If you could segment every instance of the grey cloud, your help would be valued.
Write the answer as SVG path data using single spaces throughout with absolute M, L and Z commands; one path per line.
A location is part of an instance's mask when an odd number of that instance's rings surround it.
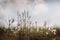
M 21 10 L 21 8 L 27 8 L 27 7 L 31 9 L 31 8 L 34 8 L 34 6 L 36 6 L 36 4 L 38 4 L 38 3 L 40 0 L 0 0 L 0 11 L 2 10 L 3 13 L 5 14 L 4 12 L 6 11 L 6 13 L 12 12 L 12 10 L 17 10 L 20 9 Z M 10 11 L 8 12 L 8 11 Z M 4 11 L 4 12 L 3 11 Z M 1 12 L 0 13 L 1 13 Z
M 43 0 L 49 2 L 53 2 L 60 1 L 60 0 Z
M 20 7 L 25 7 L 29 5 L 34 5 L 39 2 L 36 0 L 0 0 L 0 6 L 4 8 L 11 6 L 10 5 L 18 7 L 22 8 Z
M 3 8 L 5 8 L 9 5 L 14 3 L 14 0 L 0 0 L 0 6 Z
M 30 4 L 34 3 L 35 0 L 28 0 L 28 4 Z

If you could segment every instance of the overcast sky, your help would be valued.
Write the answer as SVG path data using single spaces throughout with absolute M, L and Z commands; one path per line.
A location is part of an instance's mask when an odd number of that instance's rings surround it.
M 17 14 L 16 14 L 18 9 L 19 13 L 23 12 L 24 8 L 26 10 L 27 9 L 32 18 L 31 18 L 33 22 L 36 21 L 38 22 L 38 25 L 43 25 L 44 20 L 48 21 L 47 22 L 50 26 L 56 24 L 56 25 L 60 25 L 60 1 L 58 0 L 0 0 L 0 18 L 1 24 L 4 20 L 4 24 L 5 23 L 7 19 L 14 18 L 16 21 L 17 19 L 16 20 L 17 16 Z

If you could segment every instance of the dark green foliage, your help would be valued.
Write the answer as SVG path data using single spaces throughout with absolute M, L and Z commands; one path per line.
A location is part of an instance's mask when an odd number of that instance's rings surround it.
M 0 40 L 16 40 L 16 36 L 15 35 L 13 32 L 12 30 L 11 32 L 11 28 L 5 29 L 7 28 L 1 28 L 0 26 Z
M 0 28 L 0 40 L 2 40 L 3 37 L 5 32 L 3 28 Z
M 0 26 L 0 40 L 51 40 L 55 39 L 56 40 L 60 40 L 60 28 L 55 28 L 56 30 L 56 34 L 55 34 L 50 30 L 49 30 L 46 28 L 41 28 L 43 29 L 39 28 L 38 30 L 35 28 L 31 28 L 23 27 L 25 28 L 20 28 L 19 32 L 18 29 L 14 28 L 10 29 L 12 28 L 1 28 Z M 47 33 L 47 34 L 46 35 L 46 33 Z
M 57 36 L 59 36 L 60 38 L 60 28 L 56 28 L 56 32 Z

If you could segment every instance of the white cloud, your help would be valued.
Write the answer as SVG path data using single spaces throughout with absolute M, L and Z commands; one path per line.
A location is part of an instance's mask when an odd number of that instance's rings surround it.
M 33 13 L 36 17 L 37 16 L 44 14 L 48 12 L 48 7 L 44 4 L 37 4 L 35 7 L 34 11 L 33 9 Z

